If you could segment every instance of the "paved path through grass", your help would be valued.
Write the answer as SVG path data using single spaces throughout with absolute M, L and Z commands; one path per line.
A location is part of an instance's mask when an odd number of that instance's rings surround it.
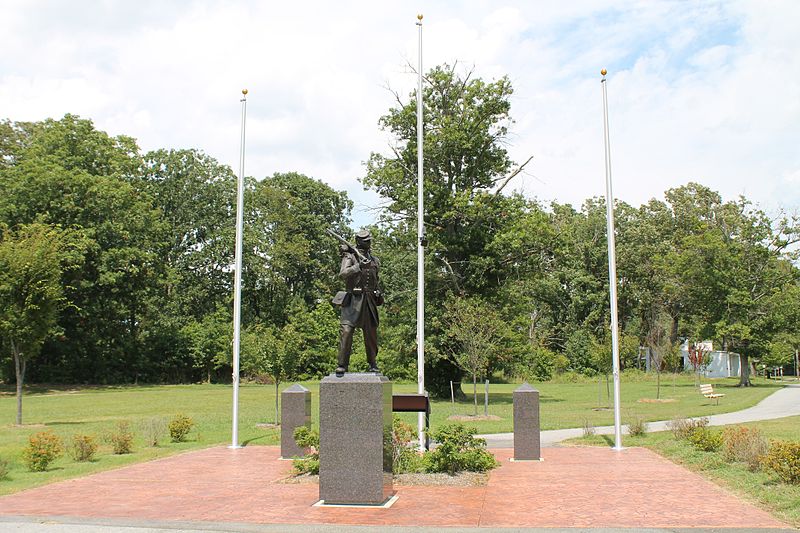
M 768 420 L 792 416 L 800 415 L 800 384 L 791 384 L 777 391 L 752 407 L 735 412 L 708 416 L 709 424 L 713 426 L 729 425 L 762 420 Z M 564 440 L 583 436 L 584 428 L 573 428 L 568 429 L 541 431 L 541 446 L 553 446 Z M 513 447 L 513 433 L 498 433 L 479 436 L 486 439 L 489 448 L 506 448 Z M 648 431 L 664 431 L 668 429 L 667 425 L 669 421 L 648 422 Z M 614 434 L 614 426 L 603 426 L 595 428 L 595 433 L 601 435 L 609 435 Z M 702 399 L 698 392 L 699 401 L 714 401 Z M 627 433 L 627 427 L 623 426 L 623 433 Z M 724 403 L 725 398 L 719 400 Z

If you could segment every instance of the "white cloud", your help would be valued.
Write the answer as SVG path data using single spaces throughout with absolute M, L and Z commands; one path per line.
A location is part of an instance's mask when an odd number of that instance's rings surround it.
M 16 120 L 37 120 L 70 112 L 92 118 L 102 130 L 135 136 L 143 148 L 198 147 L 235 168 L 238 164 L 240 89 L 248 87 L 248 174 L 259 176 L 295 169 L 348 190 L 360 205 L 377 202 L 375 195 L 361 191 L 362 160 L 386 147 L 385 134 L 378 130 L 377 120 L 394 102 L 385 84 L 406 96 L 416 82 L 405 62 L 416 64 L 417 44 L 416 12 L 424 11 L 425 68 L 447 61 L 476 67 L 476 74 L 491 79 L 507 74 L 514 84 L 512 154 L 517 161 L 535 155 L 530 171 L 516 185 L 530 195 L 574 204 L 604 192 L 600 68 L 609 67 L 609 103 L 615 194 L 635 205 L 689 180 L 698 180 L 730 197 L 743 193 L 766 207 L 796 207 L 800 199 L 796 185 L 800 156 L 795 146 L 800 130 L 800 42 L 795 28 L 800 9 L 797 2 L 569 2 L 549 3 L 471 1 L 400 5 L 371 2 L 268 3 L 243 1 L 150 2 L 6 2 L 0 25 L 0 115 Z

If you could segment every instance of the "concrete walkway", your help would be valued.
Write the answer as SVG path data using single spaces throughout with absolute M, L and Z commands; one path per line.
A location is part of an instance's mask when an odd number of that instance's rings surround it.
M 800 415 L 800 384 L 790 384 L 772 394 L 755 406 L 736 412 L 708 416 L 710 426 L 717 426 L 735 424 Z M 570 429 L 550 430 L 541 432 L 541 443 L 544 448 L 554 446 L 562 441 L 583 436 L 583 428 L 572 428 Z M 513 433 L 499 433 L 482 435 L 490 448 L 513 448 Z M 668 431 L 667 425 L 669 421 L 648 422 L 648 431 Z M 614 426 L 595 427 L 595 433 L 599 435 L 609 435 L 614 434 Z M 627 433 L 627 427 L 622 426 L 623 433 Z

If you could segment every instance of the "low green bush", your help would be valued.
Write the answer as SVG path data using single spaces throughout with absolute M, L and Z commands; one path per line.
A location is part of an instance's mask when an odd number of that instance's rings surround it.
M 6 480 L 10 471 L 10 467 L 9 462 L 0 458 L 0 480 Z
M 628 434 L 635 437 L 638 436 L 644 436 L 648 431 L 648 424 L 644 418 L 639 416 L 635 416 L 627 425 L 628 429 Z
M 39 472 L 46 471 L 48 466 L 56 459 L 63 454 L 63 444 L 61 438 L 51 431 L 43 431 L 30 436 L 28 444 L 24 449 L 22 454 L 23 460 L 30 471 Z
M 739 426 L 725 428 L 722 435 L 724 446 L 724 454 L 726 459 L 730 461 L 736 461 L 746 463 L 751 471 L 757 471 L 760 467 L 763 456 L 768 452 L 769 446 L 767 441 L 758 429 Z
M 800 442 L 780 441 L 771 441 L 769 449 L 762 462 L 765 468 L 775 473 L 782 482 L 796 484 L 800 483 Z
M 697 449 L 708 452 L 718 451 L 722 446 L 723 442 L 721 432 L 712 430 L 705 426 L 697 427 L 689 434 L 688 439 Z
M 306 451 L 306 456 L 293 459 L 293 468 L 297 474 L 319 474 L 319 433 L 305 426 L 300 426 L 293 432 L 293 437 L 298 446 Z
M 426 472 L 445 472 L 452 475 L 461 471 L 485 472 L 499 465 L 492 454 L 486 450 L 486 440 L 473 437 L 478 430 L 471 427 L 466 427 L 462 424 L 447 424 L 432 432 L 431 437 L 440 444 L 433 450 L 427 453 L 424 459 Z
M 116 430 L 112 432 L 109 438 L 111 443 L 114 454 L 119 455 L 132 453 L 134 436 L 128 421 L 121 421 L 116 425 Z
M 147 446 L 152 447 L 157 447 L 167 432 L 167 423 L 164 417 L 151 417 L 142 421 L 140 425 L 141 432 Z
M 422 457 L 417 451 L 415 445 L 417 434 L 414 428 L 405 422 L 397 416 L 393 417 L 392 436 L 392 447 L 393 473 L 411 473 L 422 472 L 424 469 L 424 463 Z
M 595 435 L 596 429 L 593 423 L 587 418 L 583 418 L 583 437 L 589 437 Z
M 77 462 L 84 462 L 91 461 L 96 453 L 98 448 L 98 445 L 93 436 L 87 435 L 74 435 L 69 449 L 70 456 Z
M 193 419 L 183 414 L 177 414 L 170 422 L 168 427 L 170 436 L 172 442 L 184 442 L 188 434 L 194 425 Z
M 699 428 L 705 428 L 709 422 L 708 418 L 690 419 L 679 417 L 668 422 L 667 426 L 672 432 L 677 440 L 688 439 L 695 430 Z

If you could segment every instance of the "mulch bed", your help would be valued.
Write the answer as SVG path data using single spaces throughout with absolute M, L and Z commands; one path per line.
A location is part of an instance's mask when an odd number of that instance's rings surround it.
M 489 473 L 467 472 L 461 472 L 455 475 L 451 475 L 444 473 L 421 473 L 397 474 L 393 476 L 393 483 L 398 485 L 411 486 L 483 486 L 487 485 L 489 477 Z M 319 475 L 314 475 L 302 474 L 304 475 L 292 476 L 282 479 L 277 482 L 284 484 L 319 484 Z

